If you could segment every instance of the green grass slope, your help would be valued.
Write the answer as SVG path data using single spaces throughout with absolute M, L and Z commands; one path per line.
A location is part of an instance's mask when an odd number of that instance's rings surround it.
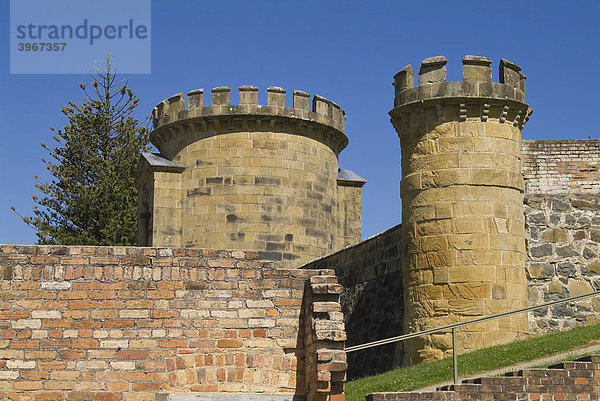
M 497 369 L 567 351 L 587 345 L 595 340 L 600 340 L 600 324 L 596 324 L 534 337 L 508 344 L 483 349 L 463 354 L 458 357 L 459 376 L 472 374 Z M 363 401 L 366 394 L 376 392 L 410 391 L 452 379 L 452 358 L 427 362 L 405 368 L 401 368 L 374 376 L 362 378 L 351 381 L 346 384 L 346 401 Z M 377 352 L 377 347 L 371 351 Z

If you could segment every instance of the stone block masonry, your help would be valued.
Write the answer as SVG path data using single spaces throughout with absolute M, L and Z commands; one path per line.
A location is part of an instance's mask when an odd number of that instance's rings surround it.
M 231 249 L 250 249 L 260 251 L 260 259 L 276 261 L 279 267 L 291 268 L 361 239 L 361 188 L 366 182 L 357 175 L 339 174 L 338 155 L 349 142 L 344 132 L 345 113 L 338 105 L 318 95 L 312 96 L 312 110 L 308 110 L 310 95 L 301 91 L 293 91 L 293 107 L 285 107 L 286 90 L 276 87 L 267 88 L 267 105 L 258 105 L 258 87 L 247 85 L 239 88 L 239 104 L 230 104 L 230 87 L 220 87 L 212 89 L 212 105 L 204 106 L 204 90 L 188 92 L 187 103 L 182 93 L 160 102 L 153 112 L 154 129 L 149 137 L 161 155 L 143 154 L 137 181 L 140 190 L 138 245 Z
M 314 269 L 330 268 L 334 270 L 342 287 L 341 302 L 348 339 L 346 345 L 351 346 L 403 334 L 403 322 L 404 300 L 402 282 L 401 235 L 401 226 L 399 225 L 354 245 L 306 264 L 301 268 Z M 402 365 L 403 343 L 399 342 L 372 349 L 348 353 L 348 378 L 352 379 L 384 372 Z
M 424 60 L 419 69 L 418 86 L 414 86 L 414 72 L 409 64 L 394 77 L 394 107 L 389 114 L 400 139 L 402 174 L 400 189 L 402 201 L 402 263 L 405 299 L 405 331 L 412 332 L 516 309 L 527 306 L 527 285 L 524 266 L 525 256 L 525 241 L 523 210 L 523 178 L 521 174 L 521 130 L 531 113 L 525 101 L 524 78 L 519 66 L 504 59 L 500 61 L 500 83 L 491 82 L 490 59 L 470 55 L 463 58 L 463 81 L 446 82 L 446 58 L 439 56 Z M 461 330 L 459 342 L 461 350 L 475 349 L 517 339 L 528 331 L 526 316 L 515 316 L 499 322 L 492 322 Z M 407 343 L 406 362 L 414 362 L 447 356 L 451 351 L 450 334 L 427 336 Z
M 296 399 L 333 400 L 342 391 L 345 374 L 344 327 L 338 302 L 339 290 L 332 270 L 300 270 L 278 269 L 273 263 L 258 260 L 258 252 L 203 249 L 2 245 L 0 251 L 0 400 L 153 400 L 156 394 L 199 393 L 288 393 Z M 315 355 L 307 359 L 306 348 Z

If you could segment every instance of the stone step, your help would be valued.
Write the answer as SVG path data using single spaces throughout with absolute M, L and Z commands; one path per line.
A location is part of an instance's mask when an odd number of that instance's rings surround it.
M 557 369 L 578 370 L 585 370 L 590 369 L 588 362 L 577 361 L 573 361 L 571 362 L 563 362 L 555 364 L 549 366 L 548 369 Z
M 600 355 L 590 355 L 571 362 L 562 362 L 543 369 L 525 369 L 506 373 L 504 377 L 485 377 L 466 379 L 460 384 L 452 384 L 438 387 L 436 392 L 426 392 L 378 393 L 370 394 L 366 397 L 366 401 L 406 401 L 439 400 L 517 400 L 525 399 L 540 400 L 552 393 L 560 399 L 596 400 L 600 398 L 590 398 L 591 395 L 596 395 L 600 384 Z M 564 398 L 570 395 L 577 398 Z
M 589 355 L 576 359 L 576 361 L 600 363 L 600 355 Z
M 155 395 L 154 401 L 305 401 L 306 399 L 305 395 L 289 394 L 276 394 L 254 393 L 178 393 L 162 393 Z
M 438 388 L 438 391 L 452 391 L 457 392 L 468 391 L 466 392 L 478 391 L 481 387 L 481 385 L 477 384 L 473 384 L 468 383 L 464 384 L 452 384 L 443 386 Z
M 404 400 L 409 401 L 424 401 L 428 400 L 443 401 L 457 401 L 461 399 L 458 393 L 451 391 L 436 391 L 432 392 L 405 392 L 373 393 L 369 394 L 365 397 L 365 401 L 400 401 Z

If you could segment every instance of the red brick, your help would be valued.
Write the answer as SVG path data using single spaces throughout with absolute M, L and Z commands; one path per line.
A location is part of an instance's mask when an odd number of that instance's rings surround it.
M 134 327 L 135 325 L 135 321 L 133 320 L 106 320 L 104 323 L 104 327 L 109 328 L 119 328 Z
M 132 383 L 132 390 L 137 391 L 159 391 L 162 383 Z
M 96 401 L 122 401 L 122 395 L 121 393 L 109 392 L 99 392 L 97 393 L 96 394 Z
M 0 338 L 7 339 L 11 339 L 16 337 L 16 330 L 12 330 L 2 329 L 4 330 L 0 330 Z
M 99 345 L 99 341 L 95 339 L 73 339 L 72 342 L 72 347 L 76 349 L 87 349 L 98 348 Z
M 254 329 L 252 333 L 253 337 L 263 338 L 266 337 L 266 330 L 264 329 Z
M 47 371 L 21 371 L 19 376 L 23 379 L 31 381 L 40 380 L 47 380 L 49 377 L 49 372 Z
M 102 327 L 102 322 L 97 320 L 86 319 L 84 320 L 78 320 L 73 322 L 73 327 L 81 329 L 98 328 Z
M 147 298 L 150 299 L 170 299 L 174 298 L 174 291 L 162 290 L 153 290 L 147 292 Z
M 96 396 L 92 393 L 86 392 L 69 392 L 67 396 L 67 401 L 93 401 L 95 397 Z
M 188 344 L 187 340 L 182 340 L 170 339 L 168 340 L 163 340 L 159 341 L 159 347 L 164 348 L 186 348 Z
M 88 292 L 86 291 L 63 291 L 59 292 L 58 297 L 60 299 L 70 299 L 68 300 L 75 299 L 87 299 L 88 297 Z
M 120 350 L 117 355 L 117 359 L 122 360 L 143 360 L 148 358 L 148 351 L 144 350 Z
M 55 401 L 64 400 L 65 396 L 63 392 L 37 392 L 35 396 L 35 400 L 38 401 Z
M 40 344 L 40 340 L 12 340 L 10 344 L 10 347 L 16 349 L 38 349 Z
M 0 319 L 22 319 L 29 318 L 30 315 L 30 311 L 26 310 L 22 310 L 10 311 L 9 311 L 4 310 L 0 311 Z
M 13 382 L 12 386 L 14 390 L 41 390 L 43 387 L 43 382 L 41 381 L 17 381 Z
M 59 353 L 61 359 L 85 359 L 86 355 L 86 351 L 80 350 L 74 351 L 76 350 L 72 350 L 68 349 L 70 350 L 60 350 Z
M 124 372 L 123 379 L 128 381 L 149 382 L 154 380 L 154 374 L 150 372 L 145 372 L 137 371 L 135 372 Z
M 241 340 L 235 339 L 221 339 L 217 341 L 217 346 L 220 348 L 238 348 L 242 347 L 245 343 Z

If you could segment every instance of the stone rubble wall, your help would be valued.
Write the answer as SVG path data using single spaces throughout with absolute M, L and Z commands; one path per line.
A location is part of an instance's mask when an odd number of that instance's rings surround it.
M 400 224 L 382 233 L 307 264 L 301 268 L 316 269 L 333 269 L 342 287 L 341 302 L 348 339 L 346 344 L 350 346 L 398 335 L 403 334 L 403 320 L 404 300 L 402 280 Z M 403 347 L 402 343 L 394 343 L 367 350 L 348 353 L 348 375 L 349 379 L 380 373 L 401 365 Z
M 526 196 L 525 203 L 526 225 L 528 249 L 526 265 L 529 284 L 529 304 L 532 305 L 568 297 L 586 294 L 600 289 L 600 198 L 596 195 L 534 195 Z M 600 309 L 600 298 L 590 298 L 567 304 L 562 304 L 530 312 L 530 328 L 532 332 L 538 333 L 567 328 L 586 323 L 597 322 Z
M 578 140 L 524 140 L 522 148 L 523 158 L 523 172 L 526 185 L 525 208 L 527 244 L 527 258 L 526 263 L 529 285 L 529 301 L 530 305 L 588 293 L 600 289 L 600 140 L 596 139 Z M 530 328 L 532 332 L 546 332 L 597 321 L 600 310 L 600 299 L 587 299 L 570 304 L 563 304 L 529 313 Z
M 258 252 L 198 249 L 56 246 L 23 246 L 1 245 L 0 253 L 0 399 L 37 400 L 61 399 L 76 400 L 153 400 L 157 393 L 219 392 L 224 393 L 287 393 L 304 399 L 308 385 L 306 380 L 303 301 L 309 277 L 324 275 L 327 281 L 335 279 L 332 270 L 280 270 L 271 262 L 259 260 Z M 343 323 L 336 332 L 337 348 L 343 349 Z M 334 296 L 329 296 L 327 307 L 341 309 Z M 320 352 L 324 344 L 316 343 L 310 348 L 316 353 Z M 343 366 L 337 366 L 338 381 L 344 373 Z M 304 307 L 319 312 L 308 300 Z M 319 315 L 315 326 L 318 331 L 321 324 Z M 334 360 L 342 359 L 343 350 Z

